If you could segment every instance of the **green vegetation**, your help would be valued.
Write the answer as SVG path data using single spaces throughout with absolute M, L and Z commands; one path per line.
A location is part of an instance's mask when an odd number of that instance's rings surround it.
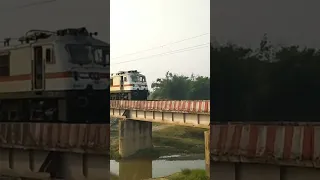
M 110 133 L 111 134 L 110 139 L 110 158 L 116 160 L 120 159 L 122 157 L 119 154 L 119 149 L 118 130 L 116 130 L 112 129 Z
M 204 170 L 197 169 L 193 170 L 187 169 L 182 169 L 181 172 L 179 172 L 169 176 L 161 178 L 155 178 L 154 180 L 160 179 L 173 180 L 209 180 L 209 178 L 206 174 L 206 171 Z
M 144 149 L 139 151 L 133 155 L 128 158 L 136 159 L 134 158 L 145 159 L 158 159 L 160 156 L 160 151 L 153 148 L 149 148 L 151 149 Z
M 168 177 L 168 180 L 209 180 L 208 176 L 206 175 L 206 171 L 204 170 L 194 170 L 184 169 L 180 172 L 182 173 L 173 174 L 173 175 Z
M 166 156 L 171 155 L 182 154 L 189 155 L 200 154 L 203 159 L 204 155 L 204 133 L 205 129 L 187 127 L 175 126 L 169 126 L 162 129 L 153 132 L 153 141 L 154 149 L 147 149 L 139 152 L 132 157 L 140 156 L 146 158 L 157 158 L 160 156 Z M 111 159 L 118 159 L 121 157 L 118 153 L 118 128 L 111 128 L 111 138 L 110 149 Z M 159 126 L 158 124 L 154 126 Z
M 158 78 L 156 82 L 153 82 L 151 86 L 153 90 L 150 96 L 150 99 L 155 99 L 178 100 L 210 100 L 210 78 L 201 76 L 197 76 L 193 75 L 193 74 L 189 77 L 182 75 L 174 74 L 170 72 L 167 72 L 164 78 Z
M 220 121 L 228 121 L 232 120 L 241 121 L 316 121 L 320 118 L 318 105 L 320 97 L 319 91 L 320 89 L 320 50 L 311 48 L 295 46 L 275 46 L 270 43 L 266 34 L 262 40 L 259 48 L 255 49 L 229 44 L 224 45 L 214 42 L 211 47 L 211 61 L 212 95 L 211 99 L 215 110 L 214 119 Z
M 160 155 L 162 156 L 178 154 L 203 154 L 204 152 L 204 133 L 205 129 L 194 128 L 177 126 L 170 126 L 165 128 L 158 131 L 153 132 L 153 143 L 156 149 L 160 150 Z
M 119 176 L 116 175 L 111 173 L 110 176 L 111 180 L 119 180 Z

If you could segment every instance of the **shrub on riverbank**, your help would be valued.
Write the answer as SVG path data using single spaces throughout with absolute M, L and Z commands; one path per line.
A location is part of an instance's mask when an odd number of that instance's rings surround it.
M 206 172 L 205 170 L 197 169 L 193 170 L 187 169 L 182 169 L 181 172 L 173 174 L 165 178 L 168 180 L 209 180 L 209 178 L 206 174 Z

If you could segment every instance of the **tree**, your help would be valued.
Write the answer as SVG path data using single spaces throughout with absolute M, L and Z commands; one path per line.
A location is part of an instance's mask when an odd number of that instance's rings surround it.
M 178 100 L 201 100 L 210 99 L 210 78 L 201 76 L 196 76 L 192 75 L 189 77 L 182 75 L 174 74 L 170 72 L 167 72 L 164 78 L 160 78 L 156 80 L 158 81 L 152 83 L 151 88 L 154 90 L 151 94 L 151 99 L 157 99 Z
M 279 121 L 283 120 L 290 121 L 314 121 L 320 119 L 319 108 L 320 97 L 319 93 L 320 87 L 320 51 L 310 48 L 301 48 L 297 46 L 286 46 L 275 48 L 268 40 L 267 35 L 264 35 L 259 48 L 255 49 L 242 47 L 232 44 L 221 45 L 211 46 L 212 82 L 212 94 L 211 101 L 213 102 L 214 112 L 213 117 L 219 121 L 253 121 L 262 120 Z

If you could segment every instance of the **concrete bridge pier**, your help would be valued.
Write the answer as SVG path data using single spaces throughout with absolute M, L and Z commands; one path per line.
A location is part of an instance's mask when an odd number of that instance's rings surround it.
M 136 153 L 140 150 L 151 148 L 153 148 L 152 141 L 152 122 L 139 121 L 135 120 L 125 119 L 123 120 L 119 120 L 119 153 L 123 158 L 128 157 Z

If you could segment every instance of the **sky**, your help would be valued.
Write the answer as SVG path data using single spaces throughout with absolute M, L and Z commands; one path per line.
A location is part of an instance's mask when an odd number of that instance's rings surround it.
M 0 33 L 0 38 L 11 37 L 18 37 L 24 34 L 28 29 L 44 29 L 53 30 L 68 27 L 78 27 L 85 26 L 91 31 L 95 31 L 99 32 L 98 38 L 106 42 L 110 41 L 111 53 L 111 72 L 116 72 L 122 70 L 137 70 L 146 75 L 149 85 L 159 77 L 164 77 L 167 71 L 185 75 L 190 75 L 193 73 L 197 75 L 209 76 L 210 72 L 210 57 L 209 53 L 210 31 L 210 0 L 111 0 L 111 20 L 108 15 L 108 0 L 56 0 L 50 3 L 22 8 L 15 8 L 23 5 L 41 1 L 42 2 L 51 0 L 0 0 L 0 20 L 1 24 Z M 174 42 L 194 37 L 200 35 L 204 35 L 199 37 L 172 44 Z M 158 46 L 164 46 L 150 51 L 143 51 Z M 137 53 L 129 56 L 123 56 L 131 53 Z M 168 52 L 172 54 L 163 54 Z
M 208 44 L 210 41 L 210 0 L 111 0 L 111 71 L 114 72 L 121 70 L 137 70 L 146 75 L 149 84 L 158 78 L 163 77 L 167 71 L 185 75 L 190 75 L 193 73 L 197 75 L 210 76 L 210 50 Z M 170 43 L 201 35 L 207 33 L 209 34 L 181 42 L 181 43 L 172 44 Z M 161 45 L 169 45 L 163 47 L 154 49 L 151 51 L 140 52 L 155 47 L 163 46 Z M 198 46 L 199 49 L 188 50 L 184 48 Z M 164 54 L 164 53 L 173 52 L 169 55 L 155 57 L 155 55 Z M 187 51 L 181 52 L 180 49 L 184 49 Z M 123 56 L 127 54 L 133 54 L 129 56 Z M 205 47 L 199 45 L 207 44 Z M 176 53 L 178 49 L 180 53 Z
M 320 2 L 316 0 L 280 0 L 271 0 L 267 1 L 259 0 L 216 0 L 212 1 L 208 0 L 111 0 L 111 12 L 108 14 L 109 4 L 108 0 L 57 0 L 51 3 L 20 9 L 15 7 L 35 2 L 49 0 L 0 0 L 0 38 L 9 37 L 17 37 L 24 34 L 28 29 L 54 29 L 85 26 L 90 30 L 99 32 L 98 38 L 107 42 L 111 41 L 111 72 L 135 69 L 146 75 L 149 85 L 158 77 L 163 77 L 167 71 L 187 75 L 192 73 L 209 76 L 210 69 L 209 48 L 200 46 L 200 48 L 177 53 L 174 52 L 182 49 L 208 43 L 210 38 L 206 35 L 174 44 L 169 43 L 205 34 L 211 32 L 211 39 L 216 39 L 222 42 L 228 41 L 249 46 L 256 46 L 264 33 L 267 32 L 273 44 L 293 44 L 306 45 L 310 47 L 320 47 L 320 41 L 318 19 L 320 13 L 318 9 Z M 141 51 L 166 44 L 170 45 L 149 51 Z M 149 57 L 169 52 L 174 54 L 155 57 Z M 140 52 L 129 56 L 123 55 Z M 111 14 L 111 22 L 110 22 L 109 14 Z M 211 7 L 211 18 L 210 15 L 210 5 Z M 109 35 L 111 32 L 111 40 Z
M 36 2 L 46 2 L 51 0 L 0 0 L 0 20 L 1 24 L 0 33 L 0 38 L 9 37 L 19 37 L 25 34 L 25 32 L 31 29 L 41 29 L 54 30 L 69 27 L 79 27 L 86 26 L 89 31 L 96 31 L 100 32 L 99 38 L 103 39 L 105 41 L 110 41 L 110 21 L 109 19 L 110 13 L 108 13 L 110 3 L 106 0 L 56 0 L 51 3 L 26 7 L 27 8 L 16 8 L 18 7 Z
M 319 21 L 320 13 L 319 9 L 320 1 L 316 0 L 244 0 L 215 0 L 211 2 L 211 16 L 210 23 L 212 36 L 211 37 L 221 42 L 231 42 L 248 46 L 256 47 L 264 33 L 268 33 L 268 36 L 273 43 L 277 45 L 288 45 L 297 44 L 301 46 L 315 47 L 320 48 L 320 35 L 319 37 L 320 28 Z

